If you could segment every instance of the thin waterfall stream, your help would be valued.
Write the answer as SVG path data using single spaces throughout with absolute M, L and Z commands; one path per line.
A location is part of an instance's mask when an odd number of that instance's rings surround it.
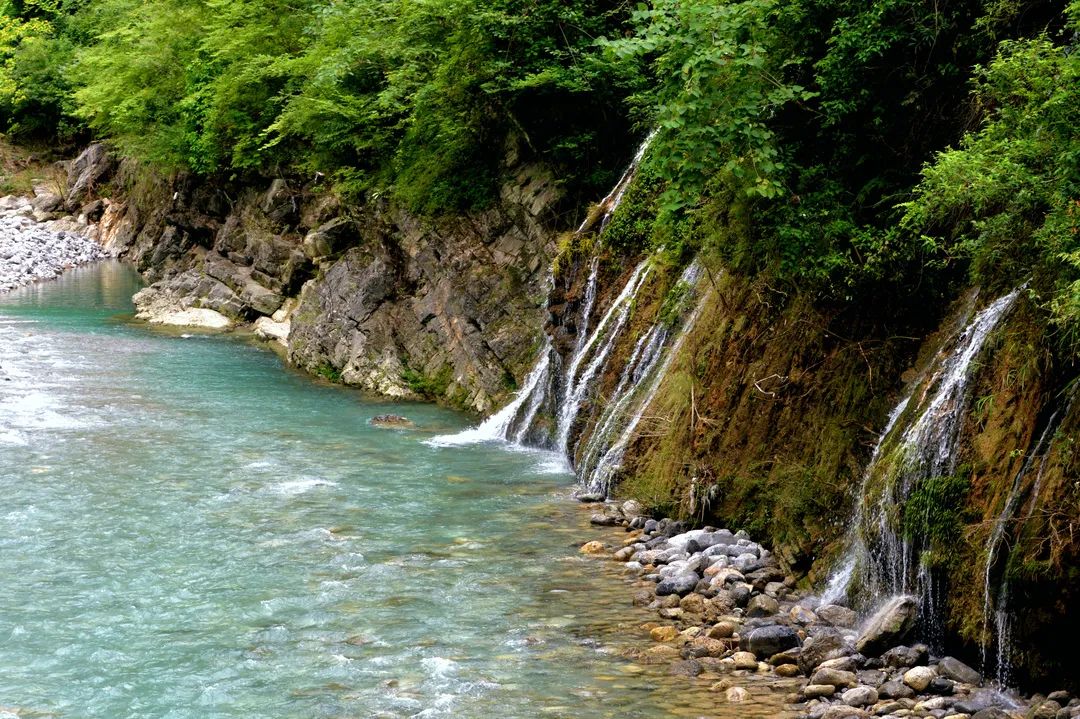
M 1021 291 L 1017 288 L 972 315 L 957 335 L 949 340 L 925 375 L 911 384 L 891 414 L 872 452 L 859 489 L 845 553 L 828 580 L 821 601 L 834 601 L 847 596 L 856 596 L 863 609 L 879 605 L 891 597 L 906 594 L 918 596 L 923 620 L 932 625 L 936 620 L 933 575 L 923 560 L 927 547 L 897 526 L 897 516 L 913 492 L 928 480 L 953 474 L 957 468 L 956 440 L 968 408 L 973 369 L 989 337 L 1011 311 Z M 933 625 L 925 630 L 934 633 Z

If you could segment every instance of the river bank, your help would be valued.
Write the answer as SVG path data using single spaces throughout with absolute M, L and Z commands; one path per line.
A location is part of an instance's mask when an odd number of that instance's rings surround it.
M 55 278 L 67 269 L 107 258 L 108 254 L 94 238 L 95 228 L 84 220 L 81 224 L 73 217 L 67 222 L 39 222 L 34 215 L 40 211 L 34 200 L 9 195 L 0 199 L 0 294 L 29 284 Z
M 633 595 L 632 604 L 654 610 L 659 620 L 640 625 L 642 638 L 650 646 L 630 652 L 639 661 L 668 666 L 670 673 L 708 683 L 720 702 L 737 704 L 751 700 L 763 685 L 785 694 L 787 710 L 804 719 L 837 719 L 878 717 L 934 717 L 944 719 L 1071 719 L 1080 716 L 1080 699 L 1062 690 L 1022 697 L 993 686 L 976 670 L 955 657 L 940 655 L 912 636 L 918 607 L 915 597 L 896 596 L 867 618 L 840 604 L 826 602 L 797 590 L 795 577 L 785 574 L 775 556 L 744 533 L 710 527 L 690 530 L 683 522 L 649 518 L 637 501 L 594 503 L 595 497 L 581 497 L 589 503 L 592 525 L 625 528 L 625 536 L 609 535 L 582 544 L 582 554 L 621 563 Z

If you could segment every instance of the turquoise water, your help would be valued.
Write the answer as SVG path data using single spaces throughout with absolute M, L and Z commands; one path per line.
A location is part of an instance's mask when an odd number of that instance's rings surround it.
M 290 372 L 273 353 L 237 337 L 164 333 L 130 321 L 130 296 L 138 287 L 136 275 L 120 264 L 105 264 L 0 298 L 0 706 L 20 715 L 118 719 L 124 717 L 613 717 L 698 716 L 713 700 L 706 682 L 667 678 L 665 668 L 637 665 L 624 657 L 628 648 L 645 644 L 639 624 L 656 616 L 629 607 L 630 590 L 614 563 L 580 557 L 575 544 L 604 535 L 586 527 L 583 510 L 567 499 L 573 478 L 548 470 L 545 457 L 488 446 L 434 449 L 422 442 L 434 433 L 460 430 L 468 419 L 433 406 L 383 404 Z M 384 411 L 406 414 L 418 424 L 416 431 L 375 429 L 367 420 Z

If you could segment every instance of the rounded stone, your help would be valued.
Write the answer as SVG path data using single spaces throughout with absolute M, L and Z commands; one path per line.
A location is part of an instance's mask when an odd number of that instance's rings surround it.
M 758 666 L 758 662 L 757 658 L 753 653 L 745 651 L 734 652 L 732 656 L 736 669 L 747 670 L 756 670 Z
M 710 638 L 721 639 L 731 638 L 739 627 L 733 621 L 719 621 L 707 631 Z
M 675 626 L 659 626 L 650 630 L 650 636 L 653 641 L 660 642 L 669 642 L 675 639 L 680 634 Z
M 817 698 L 830 697 L 835 693 L 836 689 L 833 685 L 827 684 L 808 684 L 803 689 L 801 694 L 808 699 L 813 699 Z
M 728 702 L 735 703 L 746 701 L 750 699 L 751 697 L 750 693 L 743 687 L 729 687 L 725 693 L 725 697 Z
M 762 617 L 775 615 L 779 610 L 779 604 L 775 598 L 762 594 L 760 594 L 752 597 L 747 605 L 746 612 L 746 617 Z
M 841 696 L 841 701 L 848 706 L 862 707 L 874 704 L 878 701 L 878 692 L 871 687 L 859 686 L 845 691 Z
M 903 678 L 904 683 L 916 692 L 924 692 L 936 676 L 936 672 L 931 667 L 919 666 L 908 670 L 904 673 Z

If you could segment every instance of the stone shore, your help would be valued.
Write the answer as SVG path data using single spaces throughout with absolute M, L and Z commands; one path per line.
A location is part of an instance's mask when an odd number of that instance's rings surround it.
M 742 702 L 751 699 L 748 679 L 771 675 L 791 689 L 790 712 L 806 719 L 888 718 L 929 717 L 936 719 L 1077 719 L 1080 715 L 1080 699 L 1062 691 L 1022 698 L 992 688 L 979 672 L 953 656 L 940 656 L 913 637 L 917 608 L 914 597 L 894 596 L 867 618 L 840 604 L 823 604 L 816 597 L 797 592 L 795 578 L 785 573 L 776 557 L 744 532 L 711 527 L 690 530 L 683 522 L 648 517 L 639 502 L 603 503 L 596 496 L 580 496 L 580 500 L 595 503 L 592 525 L 626 527 L 627 538 L 619 543 L 594 540 L 581 545 L 581 554 L 623 562 L 635 590 L 632 603 L 655 610 L 659 620 L 642 625 L 642 637 L 649 644 L 630 657 L 636 661 L 670 664 L 671 673 L 712 682 L 718 702 Z
M 0 198 L 0 294 L 37 282 L 57 277 L 67 269 L 103 259 L 109 256 L 93 236 L 97 229 L 85 219 L 80 223 L 79 218 L 71 217 L 42 222 L 41 197 L 30 199 L 11 196 Z

